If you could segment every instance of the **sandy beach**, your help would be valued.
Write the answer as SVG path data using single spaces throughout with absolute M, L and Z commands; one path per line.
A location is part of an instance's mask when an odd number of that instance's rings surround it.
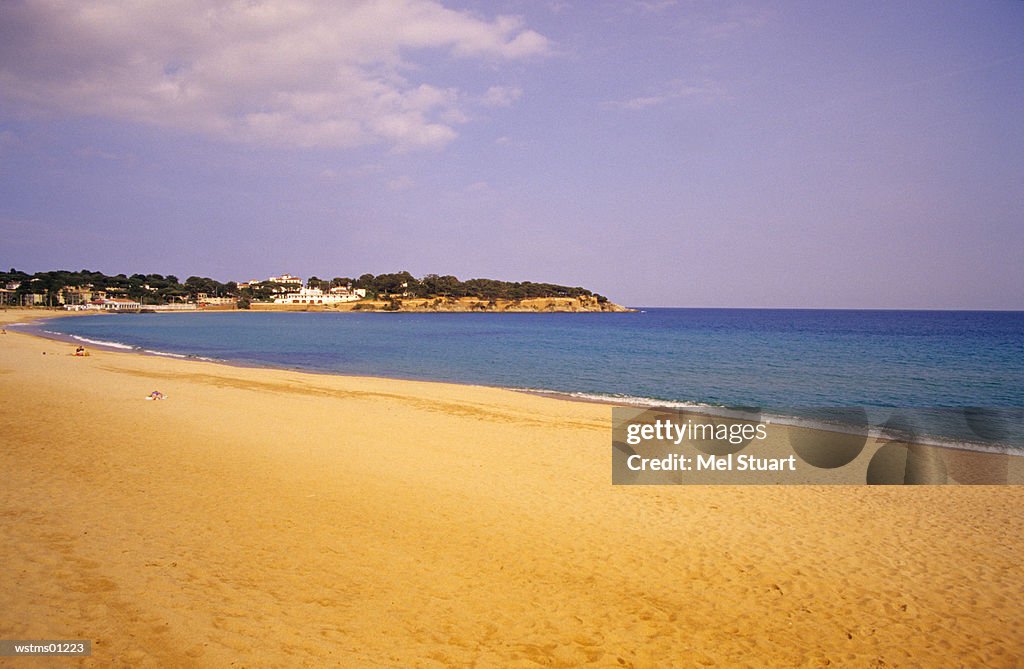
M 92 639 L 91 658 L 0 658 L 0 666 L 169 667 L 690 667 L 1019 667 L 1024 665 L 1024 512 L 1024 486 L 825 487 L 811 486 L 611 486 L 611 408 L 481 387 L 311 374 L 92 350 L 89 357 L 72 357 L 73 345 L 20 334 L 9 326 L 0 340 L 0 521 L 4 538 L 0 552 L 0 639 Z M 2 312 L 3 325 L 24 319 L 24 312 Z M 165 401 L 145 401 L 153 389 L 166 394 Z

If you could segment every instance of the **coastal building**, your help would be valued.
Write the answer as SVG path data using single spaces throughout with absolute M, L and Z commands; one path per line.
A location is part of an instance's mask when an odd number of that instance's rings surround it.
M 303 283 L 301 278 L 289 274 L 285 274 L 278 277 L 271 277 L 267 280 L 270 282 L 283 284 L 291 286 L 301 287 Z
M 107 298 L 105 299 L 94 300 L 91 304 L 96 306 L 100 311 L 119 312 L 138 312 L 141 308 L 141 303 L 136 301 L 124 298 Z
M 239 289 L 252 289 L 261 284 L 268 283 L 279 284 L 273 291 L 279 294 L 301 289 L 303 285 L 302 279 L 298 277 L 288 274 L 284 274 L 280 276 L 272 276 L 264 280 L 255 279 L 245 282 L 240 282 L 237 284 Z
M 59 296 L 60 303 L 67 305 L 83 305 L 100 296 L 94 292 L 91 285 L 85 286 L 66 286 L 61 292 Z
M 289 292 L 273 301 L 277 304 L 334 304 L 357 301 L 365 298 L 367 292 L 363 289 L 351 290 L 347 288 L 338 287 L 325 292 L 317 288 L 301 288 L 297 291 Z
M 118 312 L 137 312 L 141 310 L 142 304 L 133 300 L 121 298 L 98 298 L 85 303 L 65 304 L 64 309 L 70 311 L 95 311 Z
M 211 296 L 206 293 L 198 293 L 196 297 L 196 302 L 201 305 L 216 306 L 232 305 L 238 302 L 238 297 L 221 297 Z
M 352 289 L 351 284 L 343 287 L 339 286 L 330 289 L 330 293 L 334 295 L 346 296 L 347 295 L 353 295 L 360 299 L 364 299 L 366 296 L 366 289 Z

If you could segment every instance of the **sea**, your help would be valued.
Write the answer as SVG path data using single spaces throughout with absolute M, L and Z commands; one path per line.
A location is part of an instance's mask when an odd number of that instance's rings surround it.
M 661 406 L 714 411 L 735 409 L 791 420 L 854 425 L 937 443 L 990 450 L 1024 452 L 1024 312 L 643 308 L 631 313 L 482 313 L 218 312 L 105 315 L 44 321 L 32 326 L 43 335 L 70 338 L 85 344 L 169 356 L 327 373 L 486 385 L 628 406 Z

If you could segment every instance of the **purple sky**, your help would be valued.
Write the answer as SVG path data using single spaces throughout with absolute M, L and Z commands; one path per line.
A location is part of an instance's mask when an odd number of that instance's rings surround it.
M 782 2 L 409 0 L 143 3 L 13 0 L 0 3 L 0 265 L 31 272 L 52 269 L 193 274 L 238 281 L 284 273 L 328 277 L 399 271 L 584 285 L 623 304 L 653 306 L 1024 309 L 1024 2 Z

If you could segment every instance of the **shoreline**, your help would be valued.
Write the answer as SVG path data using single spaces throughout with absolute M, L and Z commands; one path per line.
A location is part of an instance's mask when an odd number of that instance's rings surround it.
M 612 486 L 610 476 L 611 410 L 606 406 L 538 397 L 494 388 L 250 368 L 102 351 L 76 359 L 66 345 L 10 330 L 0 338 L 0 467 L 3 471 L 0 560 L 7 585 L 0 594 L 0 639 L 92 639 L 94 656 L 67 663 L 79 667 L 252 666 L 660 666 L 666 662 L 728 666 L 1018 666 L 1024 655 L 1017 594 L 1024 586 L 1018 558 L 1024 547 L 1023 486 Z M 154 388 L 166 394 L 166 401 L 144 401 Z
M 84 316 L 104 315 L 78 312 L 58 312 L 32 319 L 27 325 L 27 334 L 60 342 L 82 344 L 113 352 L 130 353 L 165 358 L 200 361 L 232 367 L 291 371 L 320 375 L 443 384 L 498 389 L 564 401 L 644 409 L 672 409 L 701 416 L 728 417 L 739 411 L 730 407 L 675 400 L 662 400 L 657 398 L 626 396 L 619 397 L 581 391 L 567 391 L 538 388 L 523 388 L 431 379 L 349 374 L 331 370 L 277 365 L 266 362 L 211 358 L 194 354 L 149 350 L 118 342 L 102 342 L 69 334 L 41 331 L 39 322 L 69 316 Z M 896 434 L 881 427 L 864 427 L 826 422 L 805 417 L 798 414 L 786 414 L 769 411 L 762 416 L 770 422 L 789 427 L 804 428 L 838 434 L 863 434 L 876 440 L 886 438 L 923 446 L 958 451 L 1024 457 L 1024 446 L 1010 443 L 971 441 L 927 433 L 916 435 Z M 282 310 L 276 313 L 302 313 Z M 957 406 L 942 409 L 957 410 Z M 229 313 L 222 309 L 215 313 Z

